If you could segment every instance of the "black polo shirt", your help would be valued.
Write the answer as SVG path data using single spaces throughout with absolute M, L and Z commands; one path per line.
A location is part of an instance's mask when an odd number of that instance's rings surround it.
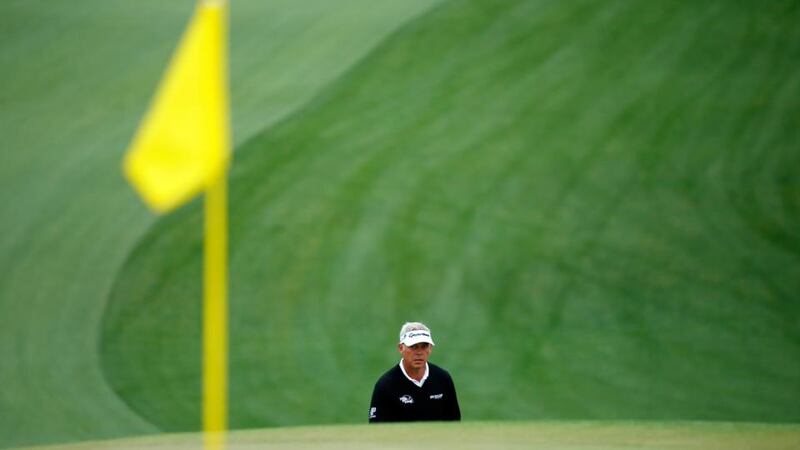
M 374 388 L 369 414 L 369 422 L 441 421 L 448 420 L 460 420 L 461 416 L 454 384 L 448 371 L 428 362 L 428 377 L 420 387 L 406 377 L 399 364 L 395 366 L 380 377 Z

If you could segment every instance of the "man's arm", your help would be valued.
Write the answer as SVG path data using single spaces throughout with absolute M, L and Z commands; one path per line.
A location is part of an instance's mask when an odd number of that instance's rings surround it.
M 444 416 L 444 420 L 459 421 L 461 420 L 461 414 L 456 392 L 453 380 L 448 374 L 449 388 L 450 394 L 446 397 L 448 402 L 446 406 Z
M 396 420 L 392 405 L 388 399 L 389 397 L 387 389 L 379 380 L 374 387 L 369 413 L 369 423 L 391 422 Z

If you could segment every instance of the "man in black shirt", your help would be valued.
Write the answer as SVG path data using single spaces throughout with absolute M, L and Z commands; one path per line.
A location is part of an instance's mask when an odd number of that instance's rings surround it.
M 427 362 L 434 344 L 428 327 L 418 322 L 412 322 L 402 325 L 398 349 L 402 356 L 400 363 L 383 374 L 375 385 L 369 413 L 369 423 L 384 422 L 460 420 L 461 416 L 454 384 L 450 375 L 446 370 Z

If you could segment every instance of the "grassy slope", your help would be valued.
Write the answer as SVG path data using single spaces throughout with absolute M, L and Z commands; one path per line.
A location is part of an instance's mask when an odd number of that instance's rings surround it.
M 122 178 L 118 167 L 123 152 L 192 9 L 194 1 L 106 1 L 56 2 L 7 0 L 0 3 L 0 133 L 3 137 L 0 154 L 0 381 L 0 446 L 118 436 L 156 430 L 151 424 L 130 411 L 106 385 L 97 357 L 100 321 L 111 283 L 130 249 L 155 218 L 142 207 Z M 382 2 L 381 8 L 365 8 L 373 2 L 361 0 L 292 2 L 287 0 L 255 1 L 236 0 L 232 13 L 232 77 L 235 140 L 240 143 L 257 130 L 288 115 L 359 58 L 399 24 L 437 2 L 433 0 Z
M 451 1 L 404 29 L 302 111 L 242 146 L 232 175 L 232 423 L 235 427 L 364 421 L 373 380 L 398 359 L 393 350 L 396 329 L 403 320 L 420 319 L 432 324 L 439 344 L 432 359 L 454 372 L 467 419 L 548 418 L 617 418 L 800 421 L 800 219 L 799 136 L 800 102 L 800 12 L 795 2 L 656 2 Z M 112 387 L 136 410 L 167 431 L 197 428 L 199 347 L 200 212 L 197 203 L 159 222 L 141 241 L 116 281 L 104 322 L 103 363 Z
M 486 449 L 597 450 L 616 450 L 622 448 L 633 450 L 677 449 L 690 450 L 795 450 L 800 442 L 800 426 L 775 425 L 687 423 L 664 424 L 652 423 L 547 423 L 506 422 L 502 423 L 473 423 L 466 424 L 403 424 L 380 426 L 358 425 L 354 426 L 300 427 L 277 428 L 265 430 L 237 431 L 230 434 L 227 449 L 265 448 L 291 450 L 326 449 L 459 449 Z M 182 449 L 201 448 L 202 435 L 188 433 L 41 448 L 38 450 L 76 450 L 100 447 L 113 450 L 134 449 Z

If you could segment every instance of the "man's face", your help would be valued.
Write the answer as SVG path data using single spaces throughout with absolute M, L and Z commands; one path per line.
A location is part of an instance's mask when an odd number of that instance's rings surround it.
M 418 343 L 412 346 L 406 346 L 403 344 L 399 344 L 398 348 L 402 356 L 405 366 L 415 369 L 424 369 L 430 355 L 432 347 L 429 343 Z

